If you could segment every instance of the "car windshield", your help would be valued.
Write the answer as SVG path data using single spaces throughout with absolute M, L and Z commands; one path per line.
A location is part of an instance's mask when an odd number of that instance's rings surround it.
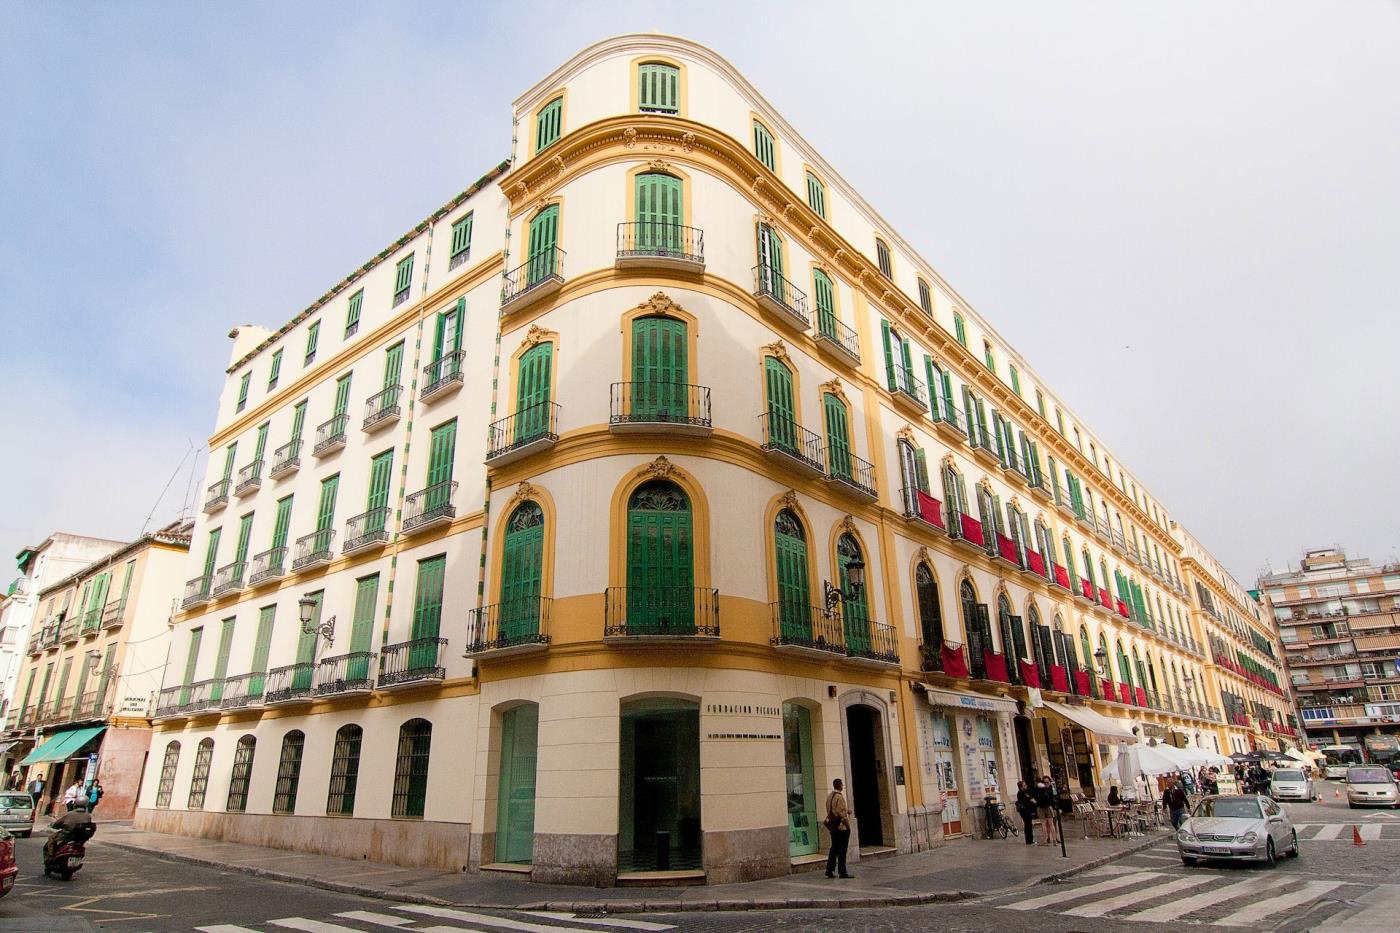
M 1302 781 L 1304 778 L 1301 771 L 1293 770 L 1278 770 L 1273 773 L 1273 779 L 1276 781 Z
M 1348 783 L 1370 784 L 1375 783 L 1387 783 L 1391 780 L 1389 773 L 1386 769 L 1378 767 L 1367 767 L 1363 768 L 1353 768 L 1348 771 L 1347 778 Z
M 27 794 L 4 794 L 0 796 L 0 808 L 9 809 L 23 808 L 27 809 L 32 807 L 32 798 Z
M 1203 800 L 1197 807 L 1193 816 L 1201 818 L 1246 818 L 1258 819 L 1262 817 L 1260 806 L 1256 799 L 1245 797 L 1219 797 Z

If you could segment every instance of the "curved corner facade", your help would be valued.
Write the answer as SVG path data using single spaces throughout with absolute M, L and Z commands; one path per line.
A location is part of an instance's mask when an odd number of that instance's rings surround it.
M 836 776 L 847 780 L 860 853 L 919 850 L 975 828 L 985 796 L 1006 793 L 1024 773 L 1050 771 L 1066 793 L 1106 793 L 1105 765 L 1119 741 L 1168 741 L 1228 750 L 1236 736 L 1221 712 L 1205 625 L 1188 594 L 1185 533 L 992 328 L 837 175 L 732 67 L 701 46 L 664 36 L 624 36 L 589 47 L 516 101 L 513 161 L 443 208 L 276 333 L 243 330 L 211 444 L 210 501 L 199 523 L 137 822 L 145 827 L 440 867 L 529 871 L 536 880 L 604 884 L 651 871 L 722 882 L 780 875 L 821 857 L 824 796 Z

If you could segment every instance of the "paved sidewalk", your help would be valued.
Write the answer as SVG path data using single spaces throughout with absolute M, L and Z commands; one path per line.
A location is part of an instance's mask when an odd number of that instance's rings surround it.
M 346 893 L 408 902 L 465 907 L 615 913 L 658 911 L 884 907 L 958 900 L 1055 881 L 1114 860 L 1169 837 L 1166 830 L 1127 840 L 1083 839 L 1068 835 L 1068 859 L 1060 856 L 1058 848 L 1027 846 L 1017 838 L 987 841 L 956 838 L 932 851 L 864 860 L 853 866 L 854 880 L 830 880 L 819 870 L 759 881 L 710 886 L 602 888 L 540 884 L 505 872 L 459 873 L 403 868 L 391 865 L 136 830 L 129 823 L 103 823 L 92 844 L 129 849 L 170 860 L 194 863 Z

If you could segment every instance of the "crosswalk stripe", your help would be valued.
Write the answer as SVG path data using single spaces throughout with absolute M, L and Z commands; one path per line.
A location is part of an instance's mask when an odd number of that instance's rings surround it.
M 1320 828 L 1318 832 L 1311 837 L 1312 841 L 1322 840 L 1322 841 L 1335 839 L 1340 835 L 1342 828 L 1342 824 L 1325 824 Z
M 1131 874 L 1118 876 L 1095 884 L 1062 891 L 1003 906 L 1007 909 L 1022 911 L 1034 910 L 1071 900 L 1077 899 L 1132 884 L 1136 884 L 1159 877 L 1158 872 L 1139 872 Z
M 1311 881 L 1296 890 L 1274 896 L 1266 900 L 1262 900 L 1212 922 L 1217 925 L 1226 926 L 1253 926 L 1265 918 L 1291 908 L 1311 901 L 1342 885 L 1341 881 Z
M 1130 919 L 1137 922 L 1156 921 L 1166 922 L 1180 920 L 1189 914 L 1241 896 L 1259 893 L 1269 889 L 1294 883 L 1289 879 L 1260 878 L 1228 885 L 1142 911 L 1131 914 Z
M 292 917 L 267 921 L 270 924 L 296 930 L 305 931 L 305 933 L 363 933 L 363 931 L 350 927 L 299 917 Z
M 673 925 L 644 921 L 629 920 L 620 918 L 614 919 L 585 918 L 565 913 L 545 911 L 521 911 L 522 914 L 546 919 L 570 921 L 575 923 L 647 931 L 666 931 L 676 929 Z
M 1364 840 L 1372 841 L 1380 839 L 1382 827 L 1380 824 L 1361 824 L 1359 827 L 1360 836 Z
M 1173 855 L 1147 853 L 1145 854 L 1139 854 L 1133 857 L 1147 859 L 1171 861 L 1176 861 L 1179 856 Z
M 1062 914 L 1083 917 L 1100 917 L 1114 910 L 1150 900 L 1201 885 L 1215 879 L 1211 876 L 1195 876 L 1181 879 L 1097 901 L 1077 908 L 1061 911 Z
M 416 922 L 414 919 L 366 911 L 348 911 L 335 914 L 338 917 L 365 922 L 374 923 L 385 926 L 400 928 Z
M 454 909 L 427 905 L 395 905 L 395 909 L 415 913 L 513 930 L 529 933 L 560 933 L 564 931 L 571 933 L 595 933 L 589 927 L 546 925 Z
M 201 926 L 194 929 L 200 933 L 256 933 L 258 932 L 241 926 L 222 924 L 217 925 Z

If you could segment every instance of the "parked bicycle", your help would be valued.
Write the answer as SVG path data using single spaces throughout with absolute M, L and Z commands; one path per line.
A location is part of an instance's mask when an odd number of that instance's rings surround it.
M 1005 819 L 1002 809 L 996 798 L 988 797 L 984 802 L 985 817 L 982 838 L 991 839 L 998 836 L 1002 839 L 1019 835 L 1018 830 Z

